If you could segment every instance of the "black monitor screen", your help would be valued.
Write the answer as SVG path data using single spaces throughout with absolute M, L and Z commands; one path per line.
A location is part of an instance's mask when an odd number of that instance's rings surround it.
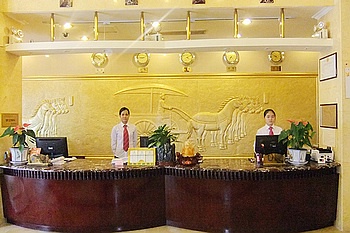
M 49 155 L 50 158 L 54 158 L 62 156 L 67 157 L 68 157 L 68 151 L 67 138 L 65 137 L 37 137 L 36 140 L 36 146 L 37 148 L 41 148 L 41 154 L 48 155 Z
M 278 142 L 278 135 L 256 135 L 255 148 L 255 152 L 257 153 L 266 154 L 270 154 L 275 153 L 285 155 L 287 152 L 287 144 L 283 144 L 282 142 Z

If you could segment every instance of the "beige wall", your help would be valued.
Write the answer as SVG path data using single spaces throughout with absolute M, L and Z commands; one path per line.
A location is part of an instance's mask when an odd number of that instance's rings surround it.
M 341 50 L 342 58 L 340 65 L 341 74 L 340 78 L 342 83 L 340 87 L 341 87 L 342 91 L 342 110 L 341 114 L 342 120 L 342 134 L 340 142 L 342 143 L 341 145 L 346 145 L 350 143 L 350 100 L 345 96 L 345 92 L 350 90 L 346 90 L 346 79 L 341 77 L 345 77 L 344 69 L 349 67 L 350 55 L 350 33 L 348 29 L 350 26 L 350 17 L 347 11 L 350 7 L 350 1 L 341 1 L 341 20 L 342 46 Z M 350 177 L 350 158 L 347 153 L 346 147 L 342 146 L 342 164 L 343 168 L 342 179 L 342 185 L 343 203 L 342 207 L 343 213 L 343 230 L 350 230 L 350 200 L 349 196 L 350 190 L 350 179 L 347 178 Z
M 21 72 L 22 66 L 21 59 L 16 56 L 5 53 L 5 45 L 8 40 L 8 31 L 9 25 L 16 25 L 17 22 L 12 21 L 7 17 L 0 11 L 0 26 L 3 30 L 0 30 L 0 81 L 0 113 L 18 113 L 21 121 L 22 113 L 22 86 L 21 82 L 22 78 Z M 7 150 L 11 146 L 11 142 L 10 138 L 2 138 L 0 141 L 0 149 L 1 153 L 0 158 L 0 163 L 3 162 L 3 152 Z M 1 128 L 1 123 L 0 125 L 0 132 L 2 133 L 5 128 Z
M 68 56 L 64 55 L 36 56 L 29 56 L 23 57 L 23 77 L 40 76 L 77 76 L 96 75 L 96 69 L 91 62 L 91 54 L 73 54 Z M 318 62 L 319 52 L 285 51 L 285 59 L 281 65 L 283 73 L 312 73 L 317 72 L 318 66 Z M 240 61 L 236 66 L 236 73 L 270 73 L 271 64 L 268 60 L 269 51 L 239 51 Z M 192 71 L 188 74 L 215 74 L 222 73 L 227 74 L 225 66 L 222 59 L 223 51 L 218 52 L 196 52 L 196 61 L 191 65 Z M 183 66 L 179 60 L 179 54 L 175 53 L 169 53 L 165 54 L 160 53 L 156 54 L 150 54 L 150 62 L 148 66 L 148 74 L 180 74 L 184 74 L 182 70 Z M 104 74 L 98 76 L 109 75 L 122 75 L 129 74 L 141 76 L 148 75 L 138 73 L 138 69 L 133 62 L 133 54 L 128 53 L 116 54 L 109 54 L 109 63 L 104 69 Z
M 341 162 L 340 175 L 340 184 L 338 204 L 338 212 L 336 224 L 338 228 L 346 231 L 350 231 L 350 205 L 349 192 L 350 180 L 346 177 L 349 177 L 349 156 L 347 156 L 345 144 L 347 145 L 350 138 L 349 131 L 350 127 L 349 122 L 349 100 L 345 98 L 346 86 L 345 69 L 350 58 L 349 53 L 350 48 L 348 44 L 350 39 L 348 30 L 349 24 L 349 17 L 346 10 L 350 7 L 349 2 L 337 0 L 334 8 L 325 18 L 320 19 L 326 23 L 330 31 L 330 35 L 334 41 L 334 45 L 332 49 L 321 53 L 321 57 L 337 51 L 338 65 L 338 70 L 337 78 L 322 82 L 319 85 L 319 103 L 338 103 L 338 117 L 339 129 L 330 129 L 320 128 L 320 144 L 324 146 L 332 146 L 334 149 L 337 161 Z

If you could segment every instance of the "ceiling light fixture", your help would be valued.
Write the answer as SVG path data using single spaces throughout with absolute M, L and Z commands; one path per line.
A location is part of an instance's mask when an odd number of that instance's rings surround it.
M 243 20 L 242 23 L 244 25 L 248 25 L 252 23 L 251 19 L 247 18 Z
M 72 27 L 71 23 L 65 23 L 64 25 L 64 29 L 68 29 L 72 28 Z
M 86 41 L 90 39 L 86 36 L 82 36 L 81 39 L 81 40 Z
M 151 24 L 153 29 L 156 33 L 159 33 L 161 29 L 161 26 L 159 22 L 157 21 L 156 21 Z

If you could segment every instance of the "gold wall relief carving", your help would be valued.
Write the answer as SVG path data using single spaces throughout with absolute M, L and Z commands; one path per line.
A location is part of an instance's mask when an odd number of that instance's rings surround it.
M 300 74 L 235 74 L 230 76 L 226 74 L 205 75 L 155 75 L 100 77 L 25 77 L 22 84 L 27 87 L 23 90 L 23 118 L 26 123 L 32 116 L 32 112 L 42 100 L 53 99 L 63 96 L 77 96 L 77 89 L 80 95 L 74 99 L 74 106 L 69 106 L 69 114 L 56 115 L 57 134 L 67 136 L 69 143 L 69 154 L 74 155 L 81 155 L 81 148 L 84 148 L 84 154 L 94 156 L 111 156 L 110 139 L 110 132 L 112 128 L 119 120 L 117 111 L 123 106 L 127 106 L 131 111 L 130 122 L 136 124 L 140 136 L 145 136 L 156 127 L 165 123 L 173 128 L 174 132 L 180 134 L 176 144 L 176 151 L 180 151 L 188 137 L 196 144 L 196 150 L 202 150 L 201 154 L 206 157 L 222 157 L 253 156 L 253 144 L 256 130 L 264 124 L 261 108 L 273 108 L 277 115 L 277 124 L 283 128 L 288 127 L 287 119 L 294 118 L 302 118 L 309 119 L 316 126 L 316 85 L 317 75 L 304 73 Z M 218 116 L 223 110 L 229 98 L 235 98 L 237 108 L 232 109 L 228 115 L 222 115 L 221 120 L 213 120 L 213 115 Z M 295 96 L 294 89 L 298 89 L 298 96 Z M 302 103 L 297 99 L 309 99 Z M 41 129 L 44 135 L 46 130 Z M 220 121 L 225 120 L 225 124 Z
M 258 97 L 238 96 L 228 98 L 221 103 L 217 112 L 198 112 L 191 116 L 186 110 L 172 103 L 166 103 L 166 96 L 178 96 L 189 97 L 186 93 L 173 87 L 169 86 L 153 84 L 145 84 L 134 87 L 126 88 L 115 93 L 117 95 L 124 93 L 140 94 L 147 93 L 150 95 L 150 104 L 151 114 L 146 116 L 147 112 L 143 113 L 145 118 L 137 119 L 135 123 L 138 129 L 138 133 L 143 136 L 148 136 L 158 125 L 167 124 L 177 133 L 186 135 L 186 137 L 179 137 L 183 140 L 192 138 L 196 143 L 199 152 L 205 152 L 208 146 L 212 147 L 219 153 L 220 150 L 228 150 L 228 146 L 239 142 L 239 140 L 247 135 L 245 114 L 253 114 L 260 113 L 263 107 Z M 157 111 L 153 113 L 153 99 L 155 95 L 159 96 Z M 186 126 L 179 121 L 181 120 L 186 122 Z M 174 114 L 181 118 L 174 117 Z M 210 142 L 208 139 L 210 136 Z M 180 141 L 182 144 L 184 141 Z
M 35 108 L 31 117 L 27 122 L 31 124 L 28 128 L 33 129 L 36 134 L 36 136 L 41 137 L 57 136 L 57 116 L 63 114 L 67 114 L 69 111 L 65 98 L 58 98 L 54 99 L 45 99 L 40 102 Z

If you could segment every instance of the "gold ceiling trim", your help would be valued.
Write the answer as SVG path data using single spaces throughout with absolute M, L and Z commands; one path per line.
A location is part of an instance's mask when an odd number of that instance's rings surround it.
M 271 73 L 228 73 L 206 74 L 128 74 L 106 75 L 57 75 L 35 76 L 23 76 L 22 79 L 24 81 L 42 81 L 65 80 L 111 80 L 134 79 L 147 78 L 151 79 L 155 78 L 172 79 L 176 78 L 177 79 L 223 79 L 223 78 L 227 79 L 232 78 L 237 79 L 241 78 L 245 79 L 264 78 L 317 78 L 319 74 L 312 72 L 308 73 L 277 73 L 279 74 Z

